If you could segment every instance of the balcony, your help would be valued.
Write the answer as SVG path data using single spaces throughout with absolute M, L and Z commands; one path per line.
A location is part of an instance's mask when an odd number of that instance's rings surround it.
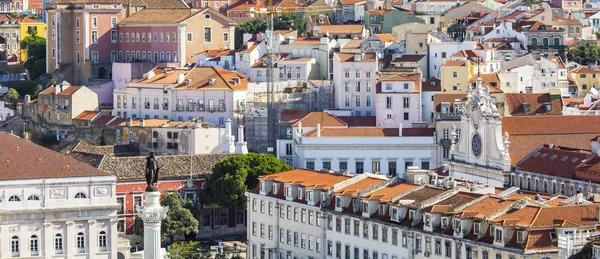
M 436 121 L 459 121 L 461 118 L 461 114 L 459 113 L 436 113 Z
M 164 104 L 163 105 L 163 110 L 168 110 L 168 104 L 166 103 Z
M 184 110 L 184 106 L 182 105 L 177 105 L 176 107 L 176 111 L 183 111 Z
M 202 105 L 198 105 L 197 107 L 197 111 L 205 111 L 205 108 L 203 104 Z
M 188 105 L 187 107 L 187 111 L 195 111 L 195 106 L 193 105 Z
M 209 105 L 207 109 L 210 112 L 225 112 L 226 110 L 224 106 L 215 106 Z
M 146 109 L 150 109 L 150 104 L 148 103 L 144 105 L 145 110 Z
M 566 50 L 568 46 L 564 45 L 527 45 L 527 49 L 530 50 Z
M 159 104 L 154 104 L 154 109 L 157 110 L 159 109 Z

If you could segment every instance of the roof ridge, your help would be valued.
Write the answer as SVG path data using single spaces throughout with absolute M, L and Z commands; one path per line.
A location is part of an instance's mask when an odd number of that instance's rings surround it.
M 532 227 L 540 214 L 541 214 L 542 209 L 546 208 L 544 207 L 539 207 L 539 208 L 536 214 L 528 226 L 528 227 Z

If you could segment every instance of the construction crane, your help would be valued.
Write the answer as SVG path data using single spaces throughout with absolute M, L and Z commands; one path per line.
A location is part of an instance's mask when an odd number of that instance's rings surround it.
M 272 153 L 276 156 L 276 148 L 275 150 L 277 136 L 276 132 L 277 116 L 274 105 L 275 101 L 274 71 L 275 61 L 275 56 L 273 48 L 275 43 L 274 42 L 273 34 L 274 30 L 274 16 L 278 14 L 293 13 L 318 13 L 328 11 L 334 11 L 339 9 L 337 8 L 324 5 L 318 6 L 294 7 L 275 7 L 273 4 L 273 0 L 266 0 L 266 8 L 259 8 L 258 10 L 254 8 L 250 8 L 250 12 L 257 14 L 267 14 L 267 28 L 265 34 L 267 53 L 266 63 L 267 67 L 267 111 L 268 129 L 267 133 L 268 143 L 267 152 Z

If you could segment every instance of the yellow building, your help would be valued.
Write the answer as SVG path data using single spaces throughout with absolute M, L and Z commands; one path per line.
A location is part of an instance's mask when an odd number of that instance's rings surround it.
M 474 74 L 476 69 L 473 65 L 471 61 L 467 60 L 445 60 L 441 68 L 441 82 L 442 92 L 455 93 L 463 93 L 467 91 L 469 84 L 469 80 L 472 74 Z
M 32 19 L 28 17 L 17 17 L 13 18 L 19 25 L 19 41 L 23 40 L 28 36 L 32 35 L 34 32 L 41 37 L 46 38 L 46 24 L 40 21 Z M 20 50 L 20 60 L 23 62 L 27 60 L 27 50 Z
M 569 73 L 571 77 L 575 82 L 577 86 L 579 94 L 582 97 L 588 93 L 590 88 L 594 88 L 598 89 L 600 85 L 600 71 L 598 68 L 585 66 L 582 66 L 577 68 L 570 71 Z

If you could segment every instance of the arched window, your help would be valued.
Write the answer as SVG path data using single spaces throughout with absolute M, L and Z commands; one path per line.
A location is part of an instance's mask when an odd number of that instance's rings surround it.
M 559 46 L 560 44 L 560 38 L 556 37 L 553 39 L 553 42 L 554 46 Z
M 29 200 L 38 200 L 38 201 L 40 200 L 39 196 L 35 195 L 31 195 L 26 199 Z
M 99 251 L 102 252 L 106 252 L 107 250 L 107 236 L 105 231 L 100 231 L 99 234 L 98 238 L 99 246 Z
M 38 238 L 36 235 L 32 235 L 30 239 L 30 252 L 31 256 L 38 256 L 39 252 L 38 243 Z
M 548 46 L 549 44 L 549 39 L 545 37 L 543 39 L 543 46 Z
M 81 232 L 79 232 L 76 236 L 76 241 L 77 253 L 85 253 L 85 235 Z
M 535 38 L 535 37 L 531 39 L 531 45 L 536 46 L 538 45 L 537 38 Z
M 17 2 L 15 4 L 15 10 L 20 10 L 20 4 L 21 3 Z
M 17 236 L 13 236 L 11 239 L 11 245 L 12 257 L 19 257 L 19 238 Z
M 59 233 L 55 235 L 54 243 L 55 253 L 55 254 L 59 255 L 63 254 L 63 239 L 62 234 Z
M 74 197 L 74 198 L 79 199 L 83 199 L 87 198 L 87 195 L 83 192 L 78 192 Z
M 14 196 L 10 196 L 8 200 L 10 202 L 16 202 L 21 201 L 20 197 L 16 195 L 12 195 Z

